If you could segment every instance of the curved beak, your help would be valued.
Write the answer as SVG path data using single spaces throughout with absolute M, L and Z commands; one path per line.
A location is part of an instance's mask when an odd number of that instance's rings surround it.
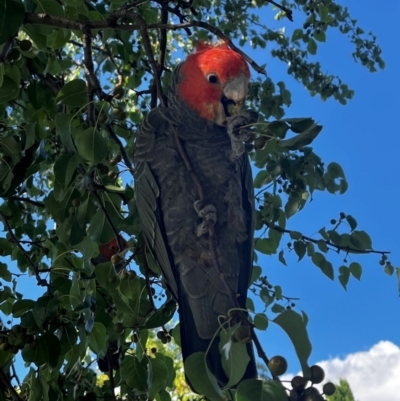
M 243 73 L 240 76 L 229 81 L 224 85 L 223 90 L 221 101 L 218 106 L 216 112 L 216 118 L 215 123 L 222 126 L 227 124 L 227 117 L 240 112 L 246 98 L 248 89 L 248 84 L 249 80 Z
M 247 77 L 242 73 L 240 76 L 230 81 L 224 86 L 223 91 L 224 95 L 228 101 L 231 101 L 236 107 L 236 112 L 239 112 L 244 103 L 247 95 L 248 87 L 248 81 Z

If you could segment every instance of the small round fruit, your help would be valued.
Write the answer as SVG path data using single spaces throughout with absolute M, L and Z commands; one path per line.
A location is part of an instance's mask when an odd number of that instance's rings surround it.
M 152 347 L 151 350 L 151 351 L 153 354 L 157 353 L 157 348 L 156 347 Z
M 4 352 L 6 352 L 10 350 L 11 349 L 11 345 L 7 342 L 4 343 L 0 345 L 0 350 Z
M 9 52 L 8 57 L 11 61 L 17 61 L 21 59 L 21 53 L 18 49 L 14 48 Z
M 161 340 L 164 338 L 165 338 L 165 333 L 164 331 L 161 331 L 157 332 L 157 338 Z
M 319 366 L 318 365 L 314 365 L 310 367 L 311 375 L 311 379 L 312 383 L 317 384 L 321 383 L 324 380 L 325 374 L 324 370 Z
M 15 325 L 11 328 L 11 332 L 15 335 L 17 335 L 23 332 L 24 330 L 21 325 L 17 324 Z
M 14 345 L 12 345 L 10 349 L 10 352 L 14 353 L 12 354 L 16 354 L 20 351 L 19 350 L 18 346 Z
M 122 323 L 119 322 L 114 324 L 114 331 L 119 334 L 122 334 L 124 330 L 124 327 Z
M 111 262 L 115 265 L 119 263 L 123 260 L 121 256 L 118 254 L 116 254 L 111 256 Z
M 73 202 L 71 202 L 73 207 L 79 207 L 81 202 L 80 203 L 80 199 L 78 198 L 76 198 L 71 201 Z
M 19 46 L 21 51 L 29 52 L 32 48 L 32 42 L 29 40 L 23 39 L 25 40 L 20 41 Z
M 121 109 L 117 108 L 113 108 L 112 110 L 112 114 L 114 117 L 118 117 L 123 111 Z
M 124 111 L 123 111 L 117 116 L 116 117 L 119 121 L 123 121 L 127 119 L 127 113 Z
M 260 150 L 264 148 L 267 141 L 265 137 L 261 136 L 254 140 L 254 147 L 256 150 Z
M 109 171 L 107 175 L 108 175 L 109 178 L 114 179 L 117 177 L 118 173 L 114 171 L 110 170 L 112 171 Z
M 281 356 L 274 356 L 274 357 L 270 359 L 268 363 L 268 367 L 270 371 L 273 376 L 279 376 L 283 374 L 287 371 L 288 364 L 285 358 Z
M 121 99 L 125 94 L 125 90 L 122 86 L 118 86 L 116 87 L 115 87 L 113 92 L 114 98 L 119 99 Z
M 305 389 L 304 393 L 304 397 L 306 398 L 313 395 L 320 396 L 320 394 L 318 390 L 314 387 L 310 387 L 306 389 Z
M 233 342 L 235 342 L 246 343 L 251 341 L 251 331 L 249 326 L 245 326 L 243 325 L 239 327 L 238 327 L 234 333 L 233 334 L 232 338 Z
M 137 273 L 136 272 L 131 270 L 131 271 L 128 272 L 129 278 L 129 279 L 133 279 L 137 277 Z
M 291 385 L 294 390 L 298 392 L 303 392 L 307 383 L 307 379 L 301 376 L 295 376 L 291 381 Z
M 325 383 L 323 387 L 323 393 L 326 395 L 330 396 L 334 394 L 336 390 L 336 386 L 333 383 L 329 382 L 327 383 Z
M 121 281 L 122 280 L 130 279 L 129 278 L 129 273 L 125 270 L 123 270 L 120 274 Z

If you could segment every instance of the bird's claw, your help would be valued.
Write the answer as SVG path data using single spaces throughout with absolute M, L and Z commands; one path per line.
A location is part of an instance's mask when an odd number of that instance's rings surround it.
M 251 131 L 247 128 L 241 128 L 254 123 L 258 120 L 258 113 L 252 110 L 248 110 L 228 117 L 227 131 L 232 143 L 232 153 L 234 157 L 240 156 L 244 151 L 244 147 L 243 142 L 248 140 L 251 135 Z
M 199 200 L 194 202 L 194 207 L 198 215 L 198 217 L 202 219 L 202 222 L 198 225 L 196 234 L 198 238 L 199 237 L 207 233 L 208 233 L 210 225 L 214 225 L 217 220 L 216 208 L 213 205 L 209 204 L 203 207 L 203 201 Z

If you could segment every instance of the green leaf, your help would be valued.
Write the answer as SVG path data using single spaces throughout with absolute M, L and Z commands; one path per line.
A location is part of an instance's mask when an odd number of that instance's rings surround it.
M 12 311 L 14 317 L 16 318 L 20 317 L 26 312 L 33 309 L 33 308 L 36 303 L 34 300 L 23 299 L 17 301 L 13 304 Z
M 299 258 L 298 261 L 300 261 L 305 255 L 307 247 L 305 243 L 302 241 L 294 241 L 293 246 L 295 251 Z
M 57 333 L 60 339 L 61 349 L 60 354 L 63 355 L 72 350 L 77 341 L 77 333 L 76 329 L 72 323 L 68 323 L 63 325 L 59 328 L 58 333 Z
M 105 139 L 101 135 L 95 128 L 89 128 L 77 134 L 76 135 L 75 140 L 77 149 L 79 154 L 86 160 L 92 164 L 97 164 L 103 160 L 106 156 L 108 152 L 108 145 Z
M 275 254 L 277 251 L 277 246 L 278 246 L 275 241 L 270 238 L 259 238 L 255 240 L 255 250 L 268 255 Z
M 322 42 L 326 42 L 326 35 L 325 31 L 321 30 L 316 30 L 313 35 L 313 36 L 317 41 Z
M 292 310 L 286 310 L 284 311 L 272 321 L 283 329 L 289 337 L 294 347 L 303 371 L 303 375 L 306 377 L 309 376 L 308 358 L 310 357 L 312 347 L 309 339 L 306 327 L 303 320 L 301 316 Z
M 18 96 L 19 92 L 19 84 L 17 83 L 12 79 L 7 76 L 4 76 L 3 83 L 1 87 L 0 88 L 0 104 L 2 104 L 14 99 Z
M 72 107 L 79 107 L 85 105 L 87 102 L 87 97 L 86 84 L 84 80 L 80 79 L 75 79 L 65 84 L 56 97 L 56 101 Z
M 196 392 L 203 395 L 208 398 L 212 401 L 224 401 L 225 399 L 221 390 L 214 376 L 212 375 L 207 366 L 205 353 L 201 352 L 197 352 L 192 354 L 185 360 L 184 364 L 185 368 L 185 372 L 187 376 L 189 381 L 193 387 Z
M 266 330 L 268 326 L 268 319 L 266 315 L 262 313 L 261 313 L 254 315 L 254 323 L 255 327 L 259 330 Z
M 254 265 L 253 264 L 252 273 L 249 286 L 253 283 L 261 276 L 262 272 L 262 268 L 260 266 Z
M 130 277 L 130 276 L 126 279 L 121 279 L 119 288 L 121 293 L 129 299 L 133 300 L 134 301 L 138 301 L 140 297 L 141 293 L 141 286 L 139 277 Z
M 56 126 L 62 142 L 65 147 L 69 150 L 75 152 L 76 150 L 71 134 L 71 121 L 73 116 L 69 114 L 63 113 L 60 113 L 56 114 L 55 119 Z
M 352 246 L 356 248 L 361 250 L 365 250 L 372 249 L 372 242 L 370 236 L 364 231 L 353 231 L 350 237 L 350 242 Z
M 390 276 L 392 276 L 394 272 L 394 268 L 391 263 L 387 262 L 385 265 L 384 270 L 384 272 Z
M 325 253 L 329 250 L 328 249 L 326 241 L 321 239 L 317 241 L 317 245 L 320 250 Z
M 279 252 L 278 259 L 283 265 L 287 266 L 287 264 L 284 257 L 284 251 L 282 250 Z
M 104 288 L 108 290 L 112 290 L 118 287 L 119 282 L 114 266 L 109 262 L 104 262 L 106 263 L 101 263 L 97 265 L 95 270 L 96 278 L 100 285 Z
M 129 386 L 137 391 L 145 391 L 148 389 L 147 378 L 148 374 L 146 368 L 139 362 L 138 357 L 127 354 L 121 363 L 120 370 L 121 375 Z
M 276 381 L 268 380 L 270 381 L 265 381 L 253 379 L 245 380 L 240 383 L 237 389 L 236 397 L 236 401 L 287 401 L 288 399 L 287 395 L 281 383 Z
M 221 330 L 220 335 L 219 349 L 221 354 L 221 358 L 223 368 L 229 380 L 225 387 L 231 387 L 237 384 L 244 375 L 250 360 L 247 350 L 246 344 L 241 342 L 233 342 L 232 337 L 236 331 L 241 327 L 240 323 L 227 330 Z
M 164 361 L 158 358 L 149 358 L 148 375 L 148 399 L 154 399 L 157 394 L 158 394 L 160 390 L 165 389 L 167 382 L 169 374 L 168 369 Z
M 360 264 L 356 262 L 352 262 L 349 267 L 349 270 L 354 277 L 358 280 L 360 280 L 362 273 L 362 268 Z
M 98 322 L 94 322 L 94 324 L 88 338 L 89 340 L 89 345 L 92 350 L 97 354 L 102 354 L 106 346 L 106 329 L 102 323 Z
M 347 286 L 350 276 L 350 272 L 349 268 L 345 266 L 341 266 L 339 269 L 339 278 L 338 276 L 339 281 L 345 290 L 347 290 Z
M 0 45 L 6 42 L 8 39 L 13 37 L 18 31 L 24 20 L 25 16 L 25 10 L 24 6 L 22 2 L 18 0 L 0 0 Z
M 317 136 L 318 136 L 321 131 L 323 127 L 320 125 L 312 124 L 309 128 L 297 135 L 291 138 L 278 141 L 278 145 L 281 147 L 284 147 L 290 150 L 297 150 L 302 149 L 312 143 Z
M 285 206 L 285 214 L 287 218 L 291 217 L 292 216 L 298 211 L 299 207 L 299 199 L 295 198 L 289 198 Z
M 296 240 L 300 240 L 302 237 L 302 233 L 297 231 L 290 231 L 290 233 L 289 234 L 291 239 Z
M 357 222 L 351 215 L 347 215 L 346 218 L 347 221 L 350 226 L 352 232 L 353 231 L 354 231 L 357 226 Z
M 318 47 L 316 41 L 314 39 L 310 38 L 307 44 L 307 50 L 311 55 L 315 55 L 317 53 L 317 49 Z
M 256 188 L 260 188 L 268 182 L 270 181 L 271 175 L 267 170 L 260 170 L 262 171 L 258 172 L 254 180 L 254 187 Z
M 303 30 L 301 29 L 295 29 L 293 32 L 291 40 L 292 42 L 302 39 L 303 35 Z

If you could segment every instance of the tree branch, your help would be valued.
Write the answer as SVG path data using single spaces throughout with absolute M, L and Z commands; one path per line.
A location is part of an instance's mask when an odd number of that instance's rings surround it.
M 33 205 L 41 208 L 45 208 L 45 207 L 44 203 L 33 200 L 29 198 L 22 197 L 16 196 L 11 196 L 7 199 L 14 200 L 29 203 Z
M 287 18 L 292 22 L 293 22 L 293 14 L 292 10 L 278 3 L 273 0 L 265 0 L 269 3 L 275 6 L 279 9 L 285 12 Z
M 21 244 L 20 242 L 13 232 L 8 220 L 10 219 L 1 211 L 0 212 L 0 217 L 2 218 L 3 222 L 4 225 L 8 232 L 11 237 L 11 241 L 15 243 L 18 247 L 29 264 L 34 272 L 39 286 L 44 286 L 48 287 L 48 290 L 50 290 L 50 286 L 46 280 L 41 278 L 39 274 L 38 265 L 33 262 L 28 253 Z
M 12 385 L 10 381 L 7 377 L 2 368 L 0 368 L 0 380 L 9 391 L 10 391 L 12 399 L 15 401 L 23 401 L 23 400 L 19 395 Z
M 331 247 L 336 249 L 338 252 L 342 251 L 347 253 L 364 254 L 379 254 L 381 255 L 390 254 L 390 251 L 379 251 L 371 249 L 367 250 L 362 250 L 354 248 L 347 246 L 343 246 L 337 245 L 330 241 L 324 239 L 327 245 Z M 264 223 L 267 227 L 276 231 L 280 233 L 284 233 L 289 234 L 295 232 L 292 230 L 284 229 L 277 225 Z M 311 243 L 317 244 L 319 240 L 303 235 L 299 238 L 304 241 L 313 242 Z

